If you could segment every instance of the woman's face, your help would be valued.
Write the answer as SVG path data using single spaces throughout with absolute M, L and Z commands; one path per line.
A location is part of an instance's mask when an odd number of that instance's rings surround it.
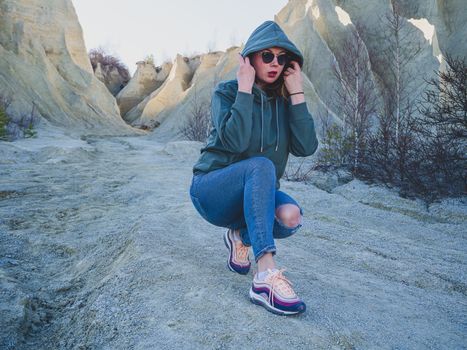
M 264 88 L 268 84 L 274 83 L 280 76 L 284 68 L 286 62 L 281 66 L 278 62 L 278 56 L 286 54 L 286 50 L 279 47 L 274 47 L 262 50 L 255 53 L 253 57 L 252 64 L 256 72 L 256 82 L 260 88 Z M 263 52 L 268 52 L 273 53 L 274 57 L 272 61 L 268 63 L 264 63 L 262 56 L 263 56 Z

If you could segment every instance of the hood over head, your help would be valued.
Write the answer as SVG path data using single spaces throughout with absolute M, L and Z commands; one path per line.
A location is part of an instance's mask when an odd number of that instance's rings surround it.
M 291 59 L 297 61 L 302 68 L 303 64 L 303 56 L 296 46 L 290 41 L 285 33 L 275 21 L 266 21 L 254 30 L 248 39 L 241 53 L 242 57 L 245 57 L 253 53 L 267 48 L 278 47 L 285 49 L 291 57 Z M 256 92 L 260 95 L 261 105 L 261 141 L 260 152 L 263 152 L 264 148 L 263 134 L 264 124 L 264 105 L 263 94 Z M 275 106 L 276 130 L 276 144 L 275 151 L 278 151 L 279 141 L 278 103 L 277 98 L 274 98 Z M 253 88 L 253 94 L 255 94 L 255 88 Z
M 303 65 L 303 56 L 296 46 L 289 40 L 285 33 L 275 21 L 266 21 L 254 30 L 248 39 L 241 53 L 242 56 L 245 57 L 255 52 L 272 47 L 280 47 L 288 51 L 299 64 L 301 68 Z

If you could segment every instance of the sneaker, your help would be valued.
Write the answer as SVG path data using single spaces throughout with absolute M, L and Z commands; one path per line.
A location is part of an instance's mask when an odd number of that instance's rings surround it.
M 233 235 L 234 234 L 233 230 L 229 229 L 224 235 L 224 241 L 226 246 L 229 250 L 229 255 L 227 263 L 228 268 L 232 271 L 241 274 L 248 274 L 251 264 L 249 258 L 249 247 L 244 245 L 241 241 L 234 240 Z
M 250 300 L 254 303 L 262 306 L 271 312 L 280 315 L 292 315 L 301 313 L 306 310 L 306 304 L 297 296 L 292 288 L 292 284 L 288 279 L 284 277 L 283 273 L 284 269 L 274 271 L 268 270 L 268 273 L 264 280 L 258 280 L 256 273 L 249 292 Z

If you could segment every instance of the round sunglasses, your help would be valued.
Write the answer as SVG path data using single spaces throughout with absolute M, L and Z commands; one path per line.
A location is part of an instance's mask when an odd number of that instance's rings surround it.
M 271 52 L 267 51 L 263 51 L 261 54 L 262 60 L 265 64 L 270 63 L 274 60 L 274 57 L 277 57 L 277 61 L 280 66 L 284 65 L 288 60 L 289 59 L 287 54 L 285 53 L 277 55 L 278 56 L 275 55 Z

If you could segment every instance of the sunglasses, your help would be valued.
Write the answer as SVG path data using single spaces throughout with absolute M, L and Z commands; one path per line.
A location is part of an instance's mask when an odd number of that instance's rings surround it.
M 265 64 L 270 63 L 274 60 L 274 57 L 277 57 L 277 61 L 280 66 L 284 65 L 288 60 L 289 59 L 287 54 L 285 53 L 277 55 L 278 56 L 275 55 L 271 52 L 267 51 L 263 51 L 261 54 L 262 59 Z

